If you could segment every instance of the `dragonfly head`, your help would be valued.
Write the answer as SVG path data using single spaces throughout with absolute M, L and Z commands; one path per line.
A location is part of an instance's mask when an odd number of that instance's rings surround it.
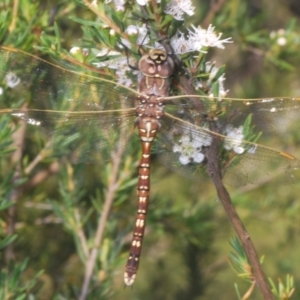
M 148 54 L 150 59 L 156 64 L 159 65 L 163 63 L 167 60 L 168 56 L 166 52 L 164 50 L 158 49 L 151 49 Z

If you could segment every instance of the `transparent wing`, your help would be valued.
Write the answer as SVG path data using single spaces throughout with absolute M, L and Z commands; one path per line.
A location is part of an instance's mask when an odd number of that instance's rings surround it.
M 51 150 L 51 155 L 60 156 L 70 155 L 74 162 L 91 162 L 99 157 L 106 158 L 117 147 L 119 141 L 125 138 L 125 134 L 131 135 L 134 126 L 136 101 L 137 93 L 108 79 L 69 71 L 17 50 L 5 48 L 0 48 L 0 81 L 3 92 L 0 96 L 1 114 L 10 114 L 25 121 L 29 124 L 43 128 L 46 136 L 48 146 Z M 23 105 L 29 102 L 29 107 Z
M 47 140 L 54 155 L 64 156 L 70 154 L 73 161 L 86 162 L 94 161 L 98 157 L 105 158 L 115 151 L 121 141 L 127 139 L 126 135 L 131 135 L 134 126 L 136 101 L 138 93 L 105 78 L 99 78 L 93 75 L 85 75 L 67 70 L 48 63 L 38 58 L 16 50 L 2 47 L 0 51 L 0 74 L 3 92 L 0 97 L 1 113 L 8 113 L 27 122 L 35 127 L 43 127 L 47 135 Z M 166 165 L 179 172 L 192 177 L 200 177 L 204 170 L 205 153 L 209 148 L 209 143 L 215 139 L 219 141 L 219 161 L 223 177 L 228 184 L 239 185 L 250 183 L 258 183 L 273 177 L 287 181 L 291 180 L 294 172 L 298 167 L 298 160 L 288 155 L 257 144 L 255 136 L 259 134 L 276 134 L 299 125 L 294 125 L 299 111 L 299 98 L 277 98 L 250 100 L 228 99 L 220 100 L 198 95 L 165 97 L 166 115 L 162 120 L 162 127 L 158 137 L 158 151 Z M 243 139 L 225 135 L 229 125 L 235 128 L 246 127 L 245 122 L 250 114 L 251 118 L 247 126 L 256 129 L 252 135 L 243 134 Z M 217 127 L 212 131 L 208 130 L 210 123 Z M 30 100 L 30 107 L 21 106 Z
M 190 95 L 189 97 L 183 96 L 167 97 L 165 101 L 170 104 L 170 113 L 176 112 L 178 116 L 181 110 L 182 118 L 193 115 L 193 118 L 204 119 L 211 117 L 217 118 L 221 121 L 230 123 L 235 126 L 239 126 L 243 124 L 248 115 L 252 114 L 252 122 L 256 127 L 260 131 L 266 136 L 276 135 L 299 130 L 300 126 L 298 121 L 300 109 L 300 98 L 290 98 L 286 97 L 276 98 L 246 99 L 240 99 L 228 98 L 220 99 L 197 95 Z
M 184 175 L 199 180 L 203 179 L 206 174 L 206 166 L 207 158 L 212 147 L 218 147 L 216 160 L 219 166 L 224 183 L 232 186 L 255 185 L 264 183 L 270 180 L 283 184 L 293 182 L 296 175 L 300 167 L 300 161 L 294 157 L 284 152 L 280 152 L 275 150 L 253 142 L 249 142 L 243 139 L 236 139 L 211 131 L 206 127 L 200 127 L 167 113 L 162 124 L 155 149 L 158 153 L 163 163 L 172 168 L 171 169 Z
M 266 136 L 271 135 L 285 134 L 290 131 L 299 130 L 299 125 L 298 121 L 300 109 L 300 98 L 265 98 L 263 99 L 245 99 L 241 100 L 235 99 L 228 99 L 222 104 L 226 113 L 232 115 L 233 122 L 240 123 L 244 120 L 247 115 L 252 114 L 254 123 L 258 130 L 262 131 Z

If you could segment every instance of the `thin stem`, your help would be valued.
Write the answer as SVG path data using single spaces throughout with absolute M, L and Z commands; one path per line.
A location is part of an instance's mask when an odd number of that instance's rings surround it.
M 112 170 L 106 197 L 102 213 L 98 225 L 95 236 L 94 242 L 94 246 L 90 252 L 89 258 L 86 263 L 85 270 L 84 282 L 82 288 L 81 294 L 79 300 L 85 300 L 88 294 L 89 290 L 89 286 L 92 279 L 93 272 L 95 267 L 98 251 L 100 247 L 104 232 L 105 226 L 107 222 L 110 210 L 114 199 L 115 193 L 118 187 L 118 178 L 119 170 L 121 162 L 122 155 L 125 151 L 126 143 L 125 139 L 120 140 L 118 151 L 115 155 L 112 155 Z M 120 137 L 127 137 L 121 134 Z
M 50 142 L 48 142 L 44 149 L 42 149 L 39 153 L 29 165 L 25 168 L 24 172 L 26 175 L 30 174 L 35 167 L 46 157 L 47 157 L 47 151 L 49 154 L 49 149 L 46 148 L 49 146 Z
M 215 186 L 219 198 L 232 225 L 246 253 L 248 259 L 252 268 L 253 273 L 255 282 L 259 288 L 265 300 L 275 300 L 274 296 L 272 293 L 269 285 L 260 264 L 259 259 L 254 246 L 251 240 L 250 236 L 238 215 L 233 205 L 229 194 L 222 182 L 218 160 L 218 149 L 219 141 L 218 139 L 214 139 L 207 154 L 207 171 L 211 178 Z
M 18 14 L 19 0 L 15 0 L 14 2 L 12 16 L 12 20 L 9 27 L 9 32 L 11 32 L 15 29 L 18 18 Z
M 249 298 L 251 295 L 255 287 L 256 282 L 253 281 L 251 284 L 250 288 L 248 290 L 243 296 L 241 300 L 245 300 L 249 299 Z
M 103 23 L 107 25 L 122 37 L 129 41 L 129 39 L 126 33 L 121 30 L 113 21 L 108 18 L 106 14 L 103 13 L 93 6 L 89 1 L 85 0 L 83 0 L 83 3 L 94 13 L 99 17 L 99 19 L 103 21 Z
M 161 15 L 162 14 L 158 13 L 158 7 L 157 2 L 156 0 L 152 0 L 151 3 L 153 9 L 155 21 L 156 24 L 160 24 Z
M 267 279 L 263 271 L 255 248 L 253 244 L 249 234 L 246 229 L 238 215 L 232 203 L 229 195 L 224 185 L 222 187 L 218 186 L 217 190 L 219 198 L 232 225 L 239 239 L 242 244 L 245 251 L 248 259 L 252 268 L 253 273 L 255 280 L 255 282 L 259 288 L 264 298 L 264 299 L 268 300 L 275 299 L 268 284 Z

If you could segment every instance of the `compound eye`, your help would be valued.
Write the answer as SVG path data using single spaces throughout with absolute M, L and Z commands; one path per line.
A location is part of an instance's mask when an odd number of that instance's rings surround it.
M 164 50 L 156 49 L 151 49 L 149 53 L 149 55 L 150 59 L 156 63 L 157 64 L 161 64 L 165 61 L 167 60 L 167 55 L 165 51 Z

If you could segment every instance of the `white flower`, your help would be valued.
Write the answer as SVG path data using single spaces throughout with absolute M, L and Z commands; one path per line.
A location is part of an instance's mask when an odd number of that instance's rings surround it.
M 83 56 L 88 56 L 89 54 L 89 49 L 87 48 L 83 48 L 82 51 Z
M 129 35 L 137 35 L 136 41 L 137 45 L 146 45 L 149 41 L 148 31 L 145 23 L 143 25 L 139 27 L 134 25 L 131 25 L 126 28 L 125 32 Z M 123 44 L 124 45 L 128 48 L 131 48 L 131 45 L 129 41 L 122 38 L 121 40 Z
M 280 29 L 276 31 L 272 31 L 270 34 L 270 37 L 273 39 L 277 38 L 276 39 L 276 43 L 280 46 L 284 46 L 286 45 L 288 41 L 287 38 L 288 34 L 284 29 Z
M 221 40 L 222 32 L 217 35 L 214 31 L 215 28 L 210 24 L 207 30 L 201 28 L 201 26 L 196 27 L 192 24 L 192 29 L 188 29 L 189 33 L 189 37 L 192 42 L 195 43 L 194 47 L 199 51 L 204 47 L 215 47 L 224 49 L 224 47 L 223 43 L 232 43 L 232 42 L 231 38 L 229 38 Z
M 132 79 L 127 76 L 127 71 L 133 71 L 129 68 L 123 67 L 125 68 L 121 68 L 116 71 L 116 75 L 118 76 L 118 84 L 128 86 L 128 87 L 132 85 L 133 84 Z
M 8 87 L 13 88 L 17 86 L 21 81 L 19 77 L 17 77 L 17 75 L 11 72 L 10 72 L 6 74 L 5 79 L 4 79 Z
M 190 0 L 171 0 L 167 5 L 165 9 L 165 13 L 168 14 L 172 15 L 176 20 L 183 20 L 183 14 L 185 13 L 191 16 L 192 15 L 194 14 L 194 10 L 195 8 Z
M 226 150 L 230 150 L 232 149 L 235 153 L 240 154 L 242 154 L 245 150 L 245 148 L 241 146 L 244 137 L 243 132 L 243 126 L 241 126 L 237 128 L 235 128 L 231 125 L 227 125 L 225 131 L 226 137 L 224 141 L 224 147 Z
M 126 40 L 128 39 L 121 38 L 121 42 L 123 42 L 119 45 L 121 46 L 119 47 L 123 49 L 124 47 L 124 46 L 129 49 L 131 49 L 131 45 L 130 41 Z
M 73 55 L 82 54 L 84 56 L 88 56 L 89 54 L 89 49 L 87 48 L 83 48 L 81 49 L 80 47 L 74 46 L 76 47 L 72 47 L 69 52 Z
M 134 25 L 130 25 L 126 28 L 125 32 L 129 35 L 137 35 L 139 32 L 138 26 Z
M 212 141 L 212 137 L 210 135 L 206 134 L 206 135 L 201 136 L 201 141 L 200 141 L 202 145 L 203 146 L 205 146 L 206 147 L 211 145 Z
M 185 165 L 191 162 L 200 163 L 203 161 L 205 157 L 203 153 L 201 153 L 201 148 L 202 144 L 197 141 L 192 141 L 189 136 L 185 135 L 186 136 L 182 136 L 182 138 L 179 143 L 180 144 L 175 144 L 173 147 L 173 151 L 174 153 L 178 152 L 180 153 L 179 160 L 181 164 Z
M 147 5 L 149 1 L 150 0 L 136 0 L 137 4 L 143 6 Z
M 224 48 L 223 43 L 230 43 L 232 42 L 231 38 L 221 40 L 222 32 L 217 35 L 214 31 L 214 27 L 210 24 L 207 30 L 201 28 L 201 26 L 195 27 L 193 24 L 191 29 L 188 29 L 188 34 L 186 38 L 184 34 L 179 31 L 171 39 L 171 45 L 173 49 L 175 54 L 182 54 L 191 52 L 195 51 L 202 52 L 207 52 L 201 48 L 213 47 Z
M 97 0 L 93 0 L 91 4 L 92 7 L 96 8 L 98 5 L 98 1 Z
M 200 51 L 200 49 L 195 49 L 195 46 L 193 42 L 184 36 L 184 34 L 179 31 L 171 38 L 171 39 L 170 43 L 175 54 L 182 54 L 191 52 L 196 51 Z
M 198 90 L 203 88 L 204 86 L 203 87 L 203 82 L 200 80 L 198 80 L 194 82 L 194 86 L 195 90 Z
M 121 53 L 117 51 L 108 49 L 109 48 L 104 48 L 103 46 L 103 48 L 95 53 L 97 57 L 101 57 L 109 55 L 110 56 L 121 55 Z
M 131 73 L 132 75 L 136 75 L 140 72 L 138 71 L 132 71 L 128 64 L 128 60 L 127 58 L 121 57 L 122 58 L 115 59 L 110 61 L 110 62 L 107 66 L 112 69 L 114 69 L 116 70 L 116 74 L 118 78 L 118 84 L 121 84 L 127 86 L 131 86 L 133 83 L 131 78 L 129 78 L 127 72 Z M 132 58 L 129 62 L 130 65 L 133 65 L 135 62 Z
M 197 163 L 201 163 L 205 159 L 205 155 L 201 152 L 202 148 L 202 147 L 210 145 L 212 140 L 211 136 L 207 135 L 200 135 L 195 132 L 191 132 L 190 130 L 186 130 L 178 144 L 174 144 L 173 148 L 173 152 L 176 153 L 180 153 L 179 160 L 181 164 L 185 165 L 192 162 Z
M 120 57 L 118 58 L 109 60 L 107 65 L 109 68 L 119 70 L 125 68 L 123 67 L 128 67 L 128 62 L 126 57 Z
M 117 11 L 124 11 L 125 9 L 126 0 L 113 0 L 113 1 Z M 111 2 L 112 0 L 105 0 L 105 4 L 107 4 Z
M 279 37 L 277 40 L 277 44 L 280 46 L 285 46 L 287 43 L 287 39 L 284 37 Z
M 101 62 L 93 63 L 97 68 L 102 68 L 106 67 L 111 69 L 116 70 L 115 73 L 117 75 L 118 79 L 118 84 L 124 85 L 130 87 L 133 83 L 132 79 L 128 77 L 128 72 L 132 75 L 137 77 L 139 75 L 140 71 L 136 70 L 134 71 L 128 66 L 131 65 L 136 65 L 136 60 L 132 58 L 128 58 L 123 56 L 120 57 L 112 58 Z M 98 57 L 102 57 L 107 55 L 112 56 L 120 55 L 120 53 L 116 51 L 111 51 L 108 49 L 102 49 L 97 55 Z
M 2 95 L 4 91 L 4 90 L 1 86 L 0 88 L 0 95 Z
M 146 24 L 142 24 L 144 25 L 142 27 L 138 27 L 139 32 L 138 33 L 137 44 L 140 45 L 144 45 L 148 43 L 149 41 L 149 37 L 148 30 L 146 26 Z
M 74 47 L 72 47 L 69 52 L 74 55 L 79 53 L 80 51 L 81 53 L 81 48 L 76 46 Z

